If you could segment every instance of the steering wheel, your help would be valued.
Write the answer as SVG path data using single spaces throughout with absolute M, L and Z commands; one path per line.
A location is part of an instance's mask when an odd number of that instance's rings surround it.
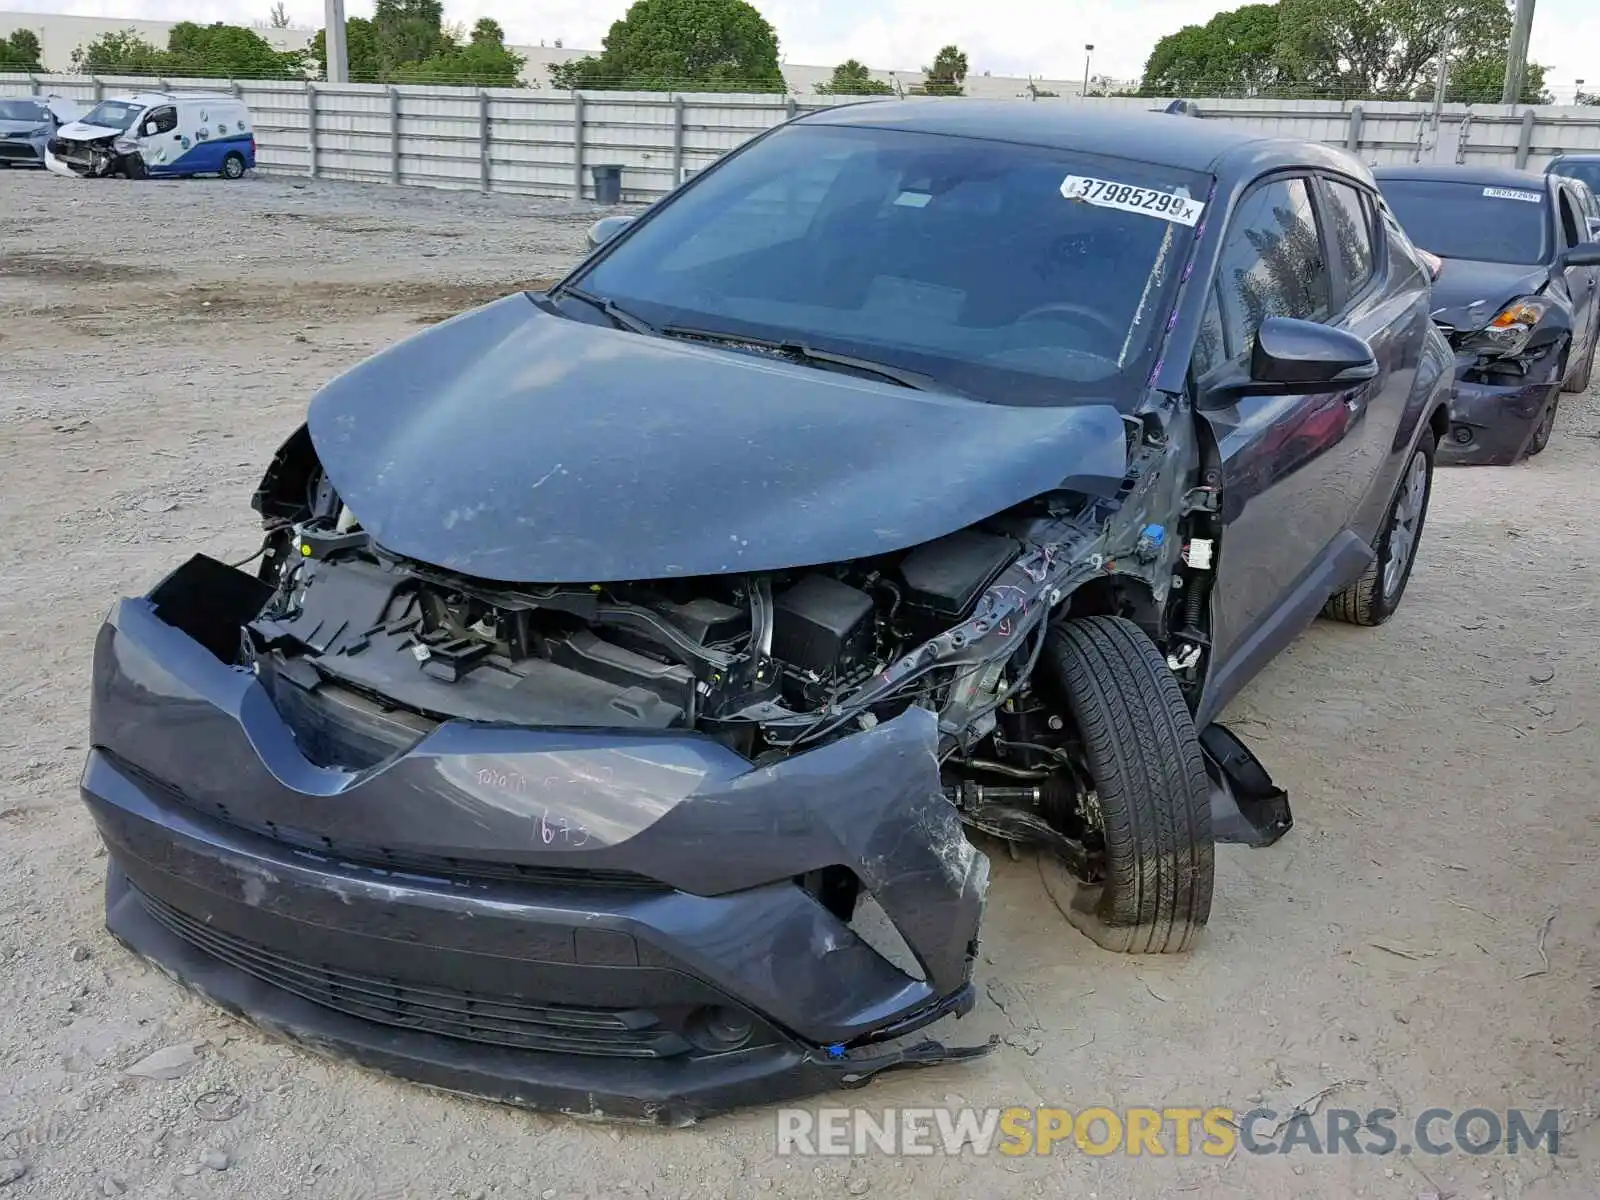
M 1034 307 L 1016 318 L 1016 324 L 1042 319 L 1060 319 L 1077 320 L 1092 326 L 1119 342 L 1126 336 L 1126 330 L 1119 327 L 1097 311 L 1087 306 L 1068 302 L 1051 302 Z

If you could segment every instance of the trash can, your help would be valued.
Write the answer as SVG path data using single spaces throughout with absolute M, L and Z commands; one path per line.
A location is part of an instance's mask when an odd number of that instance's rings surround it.
M 621 174 L 623 169 L 621 165 L 597 165 L 592 168 L 596 201 L 603 205 L 616 205 L 621 203 Z

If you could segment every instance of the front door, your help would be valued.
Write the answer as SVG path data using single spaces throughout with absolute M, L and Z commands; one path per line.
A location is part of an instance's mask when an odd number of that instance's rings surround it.
M 1369 386 L 1368 402 L 1357 412 L 1350 431 L 1352 459 L 1366 491 L 1357 495 L 1350 527 L 1366 542 L 1375 545 L 1410 450 L 1406 410 L 1414 391 L 1427 331 L 1431 325 L 1429 279 L 1408 250 L 1394 244 L 1382 219 L 1377 194 L 1344 177 L 1328 174 L 1319 179 L 1319 215 L 1334 277 L 1334 324 L 1364 340 L 1372 350 L 1381 374 Z
M 171 165 L 183 153 L 182 137 L 177 128 L 178 120 L 176 107 L 172 105 L 161 105 L 148 110 L 140 119 L 136 129 L 136 139 L 147 170 L 153 173 L 160 173 Z
M 1596 307 L 1600 300 L 1600 267 L 1572 267 L 1565 271 L 1565 282 L 1574 309 L 1573 340 L 1568 363 L 1575 364 L 1585 361 L 1583 356 L 1592 353 L 1596 327 Z M 1576 188 L 1563 184 L 1558 191 L 1558 220 L 1561 250 L 1590 242 L 1587 217 L 1580 206 Z
M 1327 595 L 1356 577 L 1370 559 L 1370 548 L 1348 529 L 1372 478 L 1353 433 L 1381 379 L 1343 393 L 1257 397 L 1230 395 L 1227 384 L 1245 377 L 1259 324 L 1272 315 L 1327 322 L 1333 317 L 1334 287 L 1308 176 L 1267 179 L 1244 197 L 1231 219 L 1191 373 L 1198 406 L 1220 458 L 1223 532 L 1212 595 L 1212 657 L 1198 723 L 1209 721 L 1246 680 L 1313 619 Z

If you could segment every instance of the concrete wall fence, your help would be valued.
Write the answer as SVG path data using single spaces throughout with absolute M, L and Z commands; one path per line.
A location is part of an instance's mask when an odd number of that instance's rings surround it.
M 649 202 L 765 129 L 800 113 L 836 102 L 824 97 L 600 92 L 566 93 L 504 89 L 219 79 L 161 80 L 112 76 L 0 74 L 0 96 L 55 95 L 85 103 L 137 91 L 224 91 L 238 95 L 252 108 L 261 170 L 331 179 L 593 199 L 595 167 L 621 166 L 624 201 Z M 1447 106 L 1436 129 L 1429 106 L 1413 102 L 1198 99 L 1201 117 L 1343 147 L 1372 165 L 1417 161 L 1540 167 L 1558 152 L 1600 152 L 1600 107 Z M 1011 102 L 1160 109 L 1162 101 L 1119 98 L 1015 100 Z M 964 104 L 960 98 L 927 102 Z

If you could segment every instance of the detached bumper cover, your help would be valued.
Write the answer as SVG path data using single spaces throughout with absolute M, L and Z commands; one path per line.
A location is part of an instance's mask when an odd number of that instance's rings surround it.
M 674 1122 L 866 1080 L 875 1070 L 954 1055 L 929 1042 L 910 1055 L 868 1047 L 971 1006 L 970 974 L 989 871 L 938 788 L 934 717 L 922 709 L 814 751 L 759 769 L 716 742 L 691 734 L 641 736 L 446 724 L 397 757 L 359 773 L 309 763 L 259 683 L 169 621 L 181 607 L 160 601 L 193 562 L 147 598 L 121 601 L 96 644 L 91 750 L 81 791 L 109 849 L 108 928 L 194 989 L 284 1035 L 424 1083 L 524 1105 L 626 1119 Z M 915 955 L 922 978 L 897 967 L 795 881 L 806 873 L 839 866 L 852 870 Z
M 1458 355 L 1456 388 L 1450 407 L 1451 433 L 1437 449 L 1437 460 L 1444 465 L 1509 465 L 1523 457 L 1542 416 L 1560 386 L 1560 365 L 1551 354 L 1548 362 L 1538 360 L 1527 378 L 1509 384 L 1491 384 L 1470 381 L 1463 376 L 1477 364 L 1475 355 Z

